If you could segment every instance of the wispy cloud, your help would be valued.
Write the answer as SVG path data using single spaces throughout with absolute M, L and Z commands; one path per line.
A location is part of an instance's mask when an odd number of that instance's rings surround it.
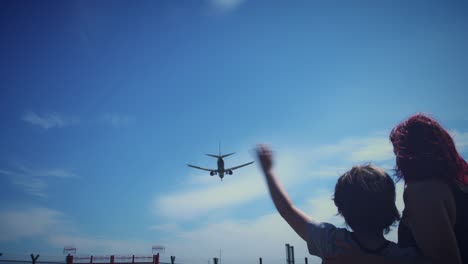
M 12 177 L 11 180 L 12 184 L 13 184 L 19 187 L 24 191 L 29 194 L 35 196 L 43 198 L 47 198 L 47 192 L 46 194 L 45 190 L 47 186 L 46 182 L 42 179 L 23 177 L 19 176 L 21 177 Z
M 316 158 L 324 159 L 328 157 L 334 157 L 338 155 L 343 159 L 351 162 L 382 161 L 389 160 L 393 158 L 392 146 L 387 136 L 371 136 L 367 137 L 362 137 L 348 138 L 341 140 L 337 143 L 320 146 L 310 153 Z
M 123 126 L 131 124 L 135 119 L 132 117 L 128 115 L 120 114 L 104 114 L 101 116 L 101 120 L 105 123 L 114 126 Z
M 38 169 L 32 168 L 20 163 L 16 163 L 8 170 L 4 169 L 0 169 L 0 174 L 8 176 L 13 184 L 21 188 L 22 190 L 31 195 L 43 198 L 47 197 L 46 189 L 51 178 L 71 178 L 76 177 L 75 173 L 62 169 Z
M 210 5 L 219 13 L 224 13 L 232 11 L 239 7 L 245 0 L 207 0 Z
M 63 169 L 56 168 L 50 169 L 38 169 L 34 168 L 34 169 L 23 164 L 17 162 L 14 166 L 17 170 L 17 172 L 11 172 L 11 174 L 17 174 L 25 175 L 33 177 L 51 177 L 66 178 L 70 178 L 78 176 L 74 173 Z
M 76 124 L 80 121 L 77 118 L 65 117 L 57 113 L 51 112 L 53 113 L 39 114 L 32 111 L 25 111 L 21 117 L 22 120 L 29 123 L 43 128 L 48 129 L 56 127 L 62 127 L 70 125 Z
M 59 128 L 77 124 L 82 123 L 86 123 L 86 121 L 97 124 L 106 124 L 111 126 L 116 127 L 126 126 L 131 124 L 135 121 L 135 117 L 125 114 L 106 113 L 99 115 L 98 113 L 95 117 L 82 120 L 80 118 L 74 117 L 65 116 L 61 114 L 54 112 L 39 114 L 33 111 L 25 111 L 20 119 L 32 125 L 38 126 L 42 128 L 47 130 L 53 128 Z

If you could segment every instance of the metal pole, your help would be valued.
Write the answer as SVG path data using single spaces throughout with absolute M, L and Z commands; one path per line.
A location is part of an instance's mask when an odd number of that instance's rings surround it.
M 40 255 L 39 254 L 35 256 L 32 254 L 30 254 L 32 260 L 32 264 L 35 264 L 37 259 L 38 259 Z
M 294 247 L 292 246 L 290 247 L 291 251 L 291 263 L 294 264 L 295 264 L 294 249 Z
M 290 262 L 290 245 L 288 244 L 284 245 L 286 246 L 286 261 L 287 259 L 286 263 L 288 264 L 292 264 Z
M 260 257 L 259 260 L 259 264 L 262 264 L 262 257 Z
M 73 264 L 73 255 L 69 255 L 71 254 L 69 253 L 66 258 L 66 264 Z
M 305 264 L 308 264 L 308 259 L 309 258 L 305 257 Z

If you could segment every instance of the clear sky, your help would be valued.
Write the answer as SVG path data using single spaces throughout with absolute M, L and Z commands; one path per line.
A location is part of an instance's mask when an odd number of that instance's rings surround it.
M 204 172 L 188 168 L 185 163 L 214 168 L 216 160 L 203 154 L 217 153 L 220 140 L 223 152 L 238 152 L 225 160 L 227 167 L 254 160 L 252 150 L 257 142 L 270 143 L 275 152 L 279 175 L 297 206 L 317 219 L 343 225 L 330 199 L 336 178 L 353 165 L 371 161 L 388 169 L 395 165 L 387 135 L 395 124 L 417 111 L 431 114 L 453 133 L 459 150 L 466 159 L 468 155 L 468 6 L 465 1 L 312 1 L 202 0 L 186 1 L 0 1 L 0 8 L 0 130 L 0 250 L 5 256 L 61 256 L 64 245 L 76 246 L 79 254 L 151 254 L 151 245 L 165 245 L 163 260 L 174 254 L 181 263 L 204 263 L 221 252 L 223 263 L 255 262 L 259 256 L 267 263 L 284 263 L 284 243 L 293 243 L 299 264 L 307 254 L 305 245 L 278 216 L 270 200 L 257 164 L 239 169 L 222 181 Z M 389 237 L 396 240 L 394 231 Z

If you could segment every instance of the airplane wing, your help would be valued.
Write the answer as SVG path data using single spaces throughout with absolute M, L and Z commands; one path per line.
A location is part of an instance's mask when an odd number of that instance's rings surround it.
M 210 171 L 218 171 L 215 169 L 208 169 L 192 165 L 188 164 L 187 165 L 187 166 L 198 169 L 208 171 L 212 172 Z
M 251 164 L 255 162 L 253 160 L 252 162 L 246 163 L 241 165 L 226 169 L 224 170 L 233 170 L 246 166 Z

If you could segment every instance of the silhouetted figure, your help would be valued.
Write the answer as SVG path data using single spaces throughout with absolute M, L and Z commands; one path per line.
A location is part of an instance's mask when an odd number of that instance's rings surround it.
M 457 151 L 453 140 L 449 133 L 433 118 L 423 114 L 416 114 L 397 125 L 391 132 L 390 137 L 396 157 L 396 178 L 405 180 L 405 188 L 403 196 L 405 205 L 398 232 L 398 245 L 403 246 L 416 246 L 429 263 L 468 263 L 468 167 L 466 162 Z M 408 263 L 407 259 L 397 260 L 366 255 L 356 251 L 349 252 L 341 256 L 337 255 L 331 263 L 353 262 L 378 264 L 383 263 Z
M 359 249 L 363 252 L 369 252 L 380 255 L 394 257 L 408 256 L 416 258 L 418 254 L 415 248 L 400 248 L 397 244 L 385 239 L 383 234 L 388 232 L 391 225 L 399 219 L 399 213 L 395 205 L 395 186 L 393 181 L 383 169 L 373 165 L 355 166 L 339 178 L 335 186 L 334 201 L 340 215 L 344 217 L 347 224 L 354 232 L 351 232 L 344 228 L 338 228 L 329 223 L 315 221 L 293 205 L 286 192 L 281 186 L 274 174 L 273 169 L 272 153 L 266 145 L 260 145 L 257 150 L 258 157 L 274 204 L 280 214 L 299 236 L 307 242 L 309 253 L 323 259 L 342 250 L 336 243 L 337 239 Z

